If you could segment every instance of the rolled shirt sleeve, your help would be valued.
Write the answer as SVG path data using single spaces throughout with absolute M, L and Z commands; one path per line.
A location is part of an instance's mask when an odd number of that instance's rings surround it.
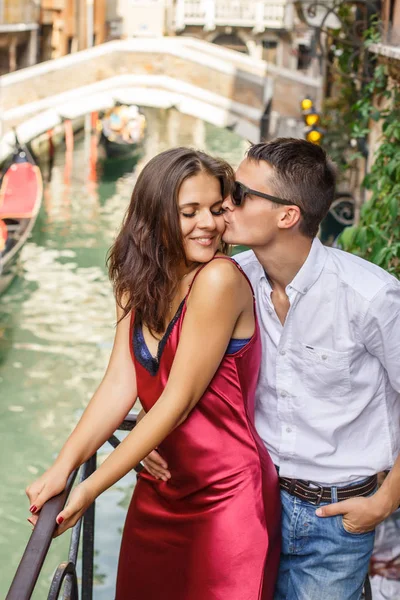
M 389 283 L 380 290 L 372 300 L 366 313 L 362 325 L 362 335 L 367 350 L 379 360 L 386 371 L 391 385 L 396 392 L 400 394 L 400 283 L 394 280 L 393 283 Z

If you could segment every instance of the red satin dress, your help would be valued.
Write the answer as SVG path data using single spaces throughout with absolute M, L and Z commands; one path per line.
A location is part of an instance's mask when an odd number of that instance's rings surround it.
M 260 337 L 257 324 L 255 334 L 242 349 L 231 355 L 226 354 L 208 388 L 187 419 L 160 444 L 159 451 L 167 462 L 172 478 L 166 482 L 156 479 L 145 470 L 139 476 L 128 511 L 124 529 L 118 568 L 116 600 L 272 600 L 280 556 L 280 501 L 277 472 L 254 426 L 254 400 L 261 355 Z M 132 353 L 136 371 L 139 399 L 147 412 L 161 395 L 166 384 L 175 355 L 186 310 L 186 297 L 168 328 L 159 348 L 158 360 L 148 361 L 143 353 L 143 336 L 137 325 L 131 327 Z

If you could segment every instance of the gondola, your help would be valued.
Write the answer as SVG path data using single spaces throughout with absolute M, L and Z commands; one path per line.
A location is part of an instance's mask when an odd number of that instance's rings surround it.
M 26 147 L 17 143 L 14 154 L 5 167 L 0 189 L 0 295 L 14 278 L 17 258 L 22 247 L 27 240 L 34 225 L 39 211 L 42 199 L 43 184 L 41 172 L 34 159 Z
M 107 158 L 116 158 L 131 155 L 138 151 L 144 138 L 146 123 L 144 115 L 140 113 L 138 107 L 134 105 L 118 105 L 106 112 L 100 123 L 100 143 L 104 146 Z

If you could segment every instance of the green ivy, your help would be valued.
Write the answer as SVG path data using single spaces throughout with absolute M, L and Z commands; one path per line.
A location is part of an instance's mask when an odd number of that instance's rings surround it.
M 338 70 L 336 85 L 339 89 L 337 96 L 335 117 L 330 117 L 335 129 L 329 138 L 329 128 L 326 142 L 327 150 L 338 163 L 343 174 L 350 168 L 354 160 L 363 157 L 360 151 L 369 133 L 369 125 L 371 121 L 377 122 L 381 128 L 380 144 L 371 160 L 371 166 L 362 184 L 370 192 L 369 199 L 361 208 L 360 220 L 356 225 L 346 228 L 339 237 L 340 247 L 375 263 L 400 278 L 400 89 L 397 83 L 389 81 L 387 66 L 376 62 L 374 55 L 367 50 L 371 44 L 379 41 L 379 23 L 375 20 L 364 34 L 364 54 L 360 52 L 357 64 L 348 57 L 348 50 L 345 44 L 340 47 L 340 42 L 337 62 Z M 356 72 L 366 67 L 369 71 L 368 83 L 357 85 L 356 79 L 351 77 L 351 72 Z M 336 147 L 334 142 L 337 136 L 339 131 L 339 141 Z M 336 159 L 335 152 L 341 155 Z M 352 147 L 349 140 L 353 140 Z
M 353 107 L 359 116 L 359 120 L 353 127 L 354 138 L 365 136 L 366 124 L 372 120 L 380 123 L 382 132 L 378 147 L 373 158 L 373 163 L 363 182 L 363 186 L 370 191 L 370 198 L 361 208 L 360 221 L 356 226 L 345 228 L 339 239 L 339 243 L 342 248 L 370 260 L 400 278 L 400 90 L 398 85 L 389 86 L 385 65 L 378 65 L 374 70 L 373 79 L 364 87 L 361 97 Z M 376 109 L 377 99 L 381 101 L 386 108 Z
M 330 46 L 328 58 L 328 76 L 331 88 L 331 95 L 325 100 L 322 121 L 322 126 L 325 130 L 324 145 L 332 159 L 339 168 L 339 181 L 346 178 L 348 169 L 355 168 L 353 162 L 359 151 L 349 144 L 354 137 L 353 129 L 358 123 L 353 107 L 359 98 L 361 86 L 358 78 L 353 75 L 363 70 L 363 62 L 366 57 L 366 49 L 363 48 L 356 52 L 353 45 L 344 34 L 344 30 L 352 30 L 354 23 L 354 15 L 350 4 L 342 3 L 338 9 L 338 15 L 342 23 L 342 28 L 330 31 L 328 42 Z

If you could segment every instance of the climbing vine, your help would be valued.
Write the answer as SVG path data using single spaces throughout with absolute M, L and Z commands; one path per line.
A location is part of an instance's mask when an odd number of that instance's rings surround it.
M 328 130 L 326 142 L 328 151 L 336 161 L 343 174 L 356 162 L 365 160 L 368 136 L 371 122 L 376 122 L 381 132 L 379 144 L 374 156 L 369 157 L 369 170 L 363 180 L 362 185 L 368 192 L 368 200 L 362 205 L 359 222 L 343 231 L 339 238 L 340 247 L 365 258 L 384 268 L 396 276 L 400 278 L 400 91 L 399 84 L 389 77 L 388 66 L 377 62 L 374 54 L 369 51 L 370 45 L 379 41 L 379 22 L 372 21 L 371 27 L 365 31 L 362 42 L 365 52 L 358 55 L 355 63 L 349 55 L 350 51 L 345 44 L 335 43 L 334 48 L 339 73 L 335 82 L 339 92 L 336 97 L 336 103 L 325 125 Z M 352 77 L 351 73 L 359 73 L 362 71 L 363 78 Z M 325 108 L 325 114 L 329 114 L 329 103 Z
M 353 107 L 359 116 L 353 127 L 353 136 L 357 139 L 365 136 L 368 130 L 367 124 L 371 120 L 379 122 L 382 131 L 375 157 L 371 157 L 373 162 L 363 182 L 363 186 L 370 191 L 370 198 L 362 205 L 359 223 L 355 226 L 346 228 L 340 236 L 339 243 L 345 249 L 372 261 L 400 278 L 400 91 L 397 83 L 390 86 L 385 65 L 377 65 L 374 70 L 373 79 L 364 88 L 361 97 Z

